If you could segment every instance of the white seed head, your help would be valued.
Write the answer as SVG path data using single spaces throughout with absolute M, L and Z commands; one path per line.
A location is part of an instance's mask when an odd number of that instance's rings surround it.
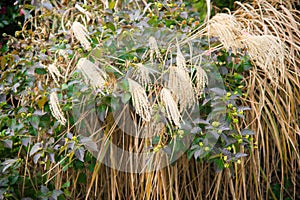
M 78 62 L 76 67 L 83 73 L 84 77 L 86 82 L 90 83 L 92 87 L 96 90 L 97 88 L 101 90 L 102 90 L 106 81 L 105 81 L 107 77 L 106 73 L 102 70 L 96 65 L 90 61 L 86 58 L 81 58 Z
M 149 122 L 151 119 L 151 108 L 148 98 L 144 89 L 140 84 L 133 80 L 129 78 L 128 77 L 129 88 L 132 98 L 132 102 L 135 109 L 135 111 L 144 121 Z
M 86 28 L 82 24 L 78 22 L 74 22 L 72 26 L 72 30 L 76 39 L 79 41 L 84 48 L 84 49 L 89 51 L 90 49 L 91 51 L 91 45 L 89 41 L 90 38 L 87 33 L 88 32 Z
M 186 61 L 184 56 L 180 49 L 178 42 L 177 45 L 177 51 L 176 60 L 176 64 L 178 68 L 185 68 L 186 66 Z
M 59 105 L 59 101 L 57 95 L 57 93 L 56 92 L 52 92 L 50 95 L 50 99 L 49 103 L 51 112 L 54 117 L 63 125 L 67 124 L 66 123 L 66 118 L 65 118 L 63 113 Z
M 242 36 L 242 43 L 244 44 L 249 56 L 253 62 L 264 70 L 271 80 L 275 79 L 276 82 L 280 76 L 278 72 L 280 72 L 282 76 L 284 73 L 285 66 L 284 61 L 284 53 L 285 49 L 284 44 L 281 43 L 279 39 L 278 40 L 275 36 L 269 35 L 263 35 L 259 36 L 255 35 L 249 35 L 251 34 Z
M 237 38 L 240 36 L 242 31 L 241 26 L 234 16 L 228 14 L 222 13 L 216 15 L 210 20 L 208 22 L 207 30 L 210 37 L 212 36 L 217 37 L 226 49 L 227 50 L 231 48 L 233 52 L 235 52 L 236 53 L 241 46 L 240 42 Z
M 195 92 L 198 97 L 201 97 L 204 92 L 204 90 L 208 82 L 208 77 L 206 73 L 201 66 L 197 66 L 195 67 L 196 69 L 196 77 L 195 82 L 196 80 Z
M 155 38 L 151 36 L 149 39 L 150 53 L 150 59 L 152 63 L 154 58 L 154 52 L 156 56 L 156 57 L 160 59 L 162 58 L 162 57 L 159 50 L 157 42 Z
M 181 116 L 177 106 L 177 104 L 172 96 L 172 95 L 169 89 L 165 88 L 163 88 L 160 93 L 160 97 L 163 103 L 167 114 L 167 118 L 171 121 L 173 121 L 173 122 L 176 126 L 180 127 Z
M 147 84 L 148 86 L 151 82 L 151 79 L 150 74 L 152 74 L 148 68 L 141 63 L 138 63 L 136 66 L 136 68 L 134 72 L 133 73 L 133 78 L 135 78 L 143 87 L 147 87 Z
M 189 75 L 186 70 L 186 69 L 173 66 L 169 67 L 169 72 L 168 87 L 176 97 L 176 101 L 178 101 L 180 106 L 180 110 L 181 112 L 185 109 L 187 109 L 193 107 L 195 103 L 195 95 L 191 79 L 190 79 Z
M 59 79 L 62 77 L 63 77 L 55 64 L 55 63 L 51 64 L 47 66 L 48 71 L 52 77 L 56 84 L 58 84 Z

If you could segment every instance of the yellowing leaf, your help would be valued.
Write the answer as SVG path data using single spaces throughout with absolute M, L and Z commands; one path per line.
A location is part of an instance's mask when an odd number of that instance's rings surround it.
M 45 96 L 41 96 L 37 101 L 37 102 L 39 109 L 43 109 L 44 106 L 47 101 L 47 97 Z

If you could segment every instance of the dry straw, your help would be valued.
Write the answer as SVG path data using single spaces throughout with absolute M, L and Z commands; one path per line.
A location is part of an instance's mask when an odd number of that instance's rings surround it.
M 59 101 L 57 95 L 57 93 L 56 92 L 52 92 L 50 95 L 50 99 L 49 103 L 51 112 L 54 117 L 63 125 L 67 124 L 66 123 L 66 118 L 65 118 L 63 113 L 59 105 Z
M 85 58 L 81 58 L 78 62 L 76 67 L 82 72 L 87 83 L 88 81 L 95 90 L 98 89 L 102 90 L 106 81 L 105 81 L 107 77 L 106 73 L 102 70 L 96 65 L 87 59 Z
M 166 110 L 168 119 L 173 122 L 176 126 L 180 127 L 181 116 L 177 106 L 177 104 L 171 94 L 171 92 L 169 89 L 165 88 L 163 88 L 160 93 L 160 97 L 163 103 Z
M 146 93 L 144 89 L 140 84 L 133 80 L 129 78 L 128 77 L 129 88 L 132 98 L 133 105 L 135 109 L 135 111 L 144 121 L 149 122 L 151 118 L 151 107 L 147 97 Z
M 76 8 L 82 13 L 86 15 L 87 19 L 87 21 L 90 21 L 91 17 L 92 19 L 92 14 L 83 8 L 78 4 L 76 4 L 75 7 Z
M 90 49 L 91 51 L 91 45 L 89 41 L 90 39 L 89 35 L 86 33 L 88 32 L 86 28 L 82 24 L 78 22 L 74 22 L 72 26 L 72 30 L 76 39 L 79 41 L 84 48 L 84 49 L 89 51 Z

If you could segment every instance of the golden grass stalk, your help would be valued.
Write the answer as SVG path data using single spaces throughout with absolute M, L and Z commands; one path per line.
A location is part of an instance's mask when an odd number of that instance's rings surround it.
M 233 13 L 238 20 L 249 34 L 248 37 L 252 35 L 260 35 L 259 43 L 256 37 L 256 42 L 248 41 L 252 46 L 259 45 L 260 52 L 269 52 L 269 57 L 263 55 L 269 64 L 269 68 L 277 73 L 281 73 L 277 85 L 269 84 L 266 76 L 270 77 L 270 73 L 265 70 L 260 71 L 255 67 L 250 71 L 249 75 L 245 81 L 249 91 L 247 99 L 244 99 L 244 104 L 251 107 L 251 111 L 246 118 L 246 123 L 250 124 L 250 128 L 256 132 L 255 140 L 258 142 L 258 149 L 254 149 L 249 164 L 244 165 L 252 171 L 253 177 L 248 181 L 247 185 L 251 184 L 255 185 L 254 191 L 257 199 L 273 197 L 271 199 L 276 199 L 272 186 L 278 184 L 280 187 L 278 192 L 281 197 L 288 196 L 292 199 L 296 199 L 299 176 L 297 173 L 297 161 L 299 161 L 299 122 L 294 119 L 299 119 L 300 92 L 299 94 L 300 82 L 299 60 L 300 50 L 299 12 L 287 5 L 290 1 L 282 1 L 280 6 L 277 2 L 270 0 L 262 0 L 247 4 L 237 3 L 241 7 Z M 249 54 L 260 56 L 253 47 Z M 266 35 L 269 37 L 265 43 L 261 37 Z M 287 188 L 286 185 L 290 180 L 291 186 Z M 260 47 L 265 44 L 271 50 L 266 50 L 267 47 Z M 275 58 L 277 54 L 281 54 L 279 58 Z M 254 60 L 254 64 L 259 65 Z
M 84 48 L 84 49 L 88 51 L 91 50 L 91 45 L 89 41 L 90 39 L 89 35 L 86 33 L 88 32 L 86 28 L 82 24 L 78 22 L 74 22 L 71 29 L 75 37 L 81 44 Z
M 292 67 L 295 71 L 299 73 L 299 68 L 298 66 L 300 62 L 299 56 L 300 42 L 300 33 L 299 29 L 300 13 L 298 10 L 288 8 L 283 5 L 289 1 L 282 1 L 283 4 L 277 8 L 274 7 L 274 1 L 270 0 L 261 0 L 255 2 L 251 4 L 242 4 L 238 2 L 236 3 L 241 7 L 235 11 L 234 15 L 239 22 L 244 28 L 249 33 L 253 35 L 272 35 L 280 39 L 280 42 L 285 45 L 287 49 L 284 53 L 285 57 L 285 67 Z
M 102 90 L 106 81 L 105 81 L 107 77 L 106 73 L 93 63 L 86 58 L 81 58 L 78 62 L 76 67 L 83 73 L 84 77 L 86 82 L 91 84 L 91 85 L 95 90 L 98 89 Z
M 131 93 L 133 105 L 135 107 L 135 111 L 144 121 L 149 122 L 151 119 L 151 107 L 146 93 L 144 89 L 140 84 L 129 78 L 128 77 L 129 89 L 130 93 Z
M 65 125 L 67 120 L 66 119 L 64 116 L 64 115 L 59 105 L 59 101 L 57 95 L 57 93 L 56 92 L 52 92 L 50 95 L 50 99 L 49 103 L 51 112 L 52 114 L 58 121 L 59 122 L 63 125 Z
M 177 106 L 177 104 L 172 96 L 171 92 L 169 89 L 165 88 L 163 88 L 160 93 L 160 96 L 166 110 L 168 119 L 173 122 L 176 126 L 180 127 L 181 116 Z

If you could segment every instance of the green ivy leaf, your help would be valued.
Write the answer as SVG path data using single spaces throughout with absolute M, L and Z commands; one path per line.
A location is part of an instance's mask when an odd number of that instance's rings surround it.
M 124 93 L 123 93 L 121 97 L 122 103 L 125 104 L 130 100 L 131 96 L 132 95 L 128 92 Z
M 44 68 L 35 68 L 35 73 L 41 75 L 47 74 L 47 70 Z

